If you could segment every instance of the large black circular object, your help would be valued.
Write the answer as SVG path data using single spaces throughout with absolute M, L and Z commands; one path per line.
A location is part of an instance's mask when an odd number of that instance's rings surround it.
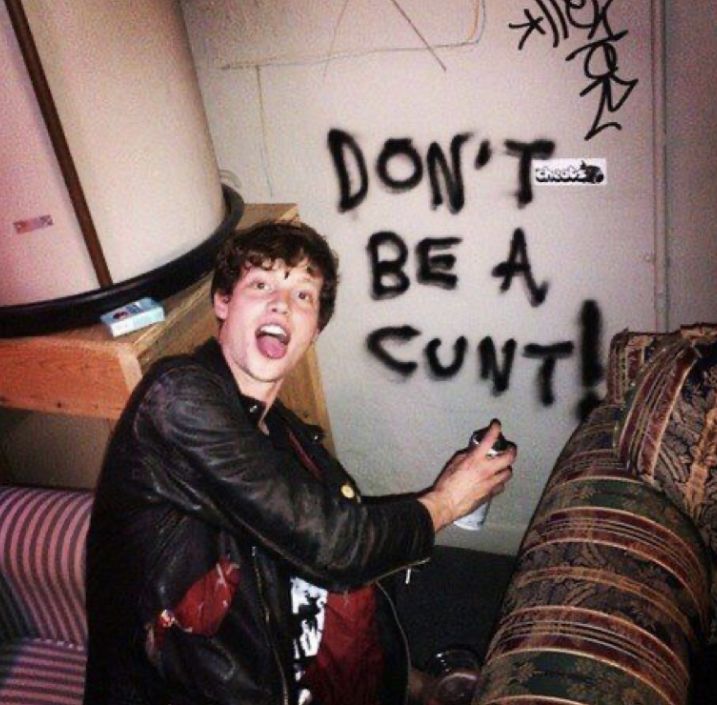
M 153 270 L 111 286 L 65 297 L 26 304 L 0 307 L 0 338 L 5 338 L 44 334 L 98 323 L 101 314 L 146 296 L 161 300 L 185 288 L 198 280 L 212 269 L 217 252 L 222 244 L 234 231 L 244 211 L 244 202 L 239 194 L 224 184 L 223 193 L 227 208 L 226 216 L 217 229 L 201 244 L 177 258 Z

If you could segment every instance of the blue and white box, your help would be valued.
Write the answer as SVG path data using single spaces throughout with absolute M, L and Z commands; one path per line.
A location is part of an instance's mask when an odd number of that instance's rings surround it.
M 148 296 L 101 315 L 100 319 L 114 337 L 126 334 L 164 320 L 164 310 L 161 304 Z

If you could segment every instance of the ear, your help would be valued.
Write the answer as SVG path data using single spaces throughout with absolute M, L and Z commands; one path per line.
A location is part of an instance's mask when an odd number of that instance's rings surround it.
M 229 303 L 231 299 L 231 296 L 218 291 L 214 293 L 213 300 L 213 306 L 216 317 L 220 320 L 224 321 L 228 314 Z

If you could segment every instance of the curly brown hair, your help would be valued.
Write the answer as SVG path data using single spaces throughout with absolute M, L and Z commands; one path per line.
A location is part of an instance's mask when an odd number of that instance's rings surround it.
M 310 272 L 321 274 L 323 281 L 319 298 L 319 329 L 324 329 L 334 312 L 338 281 L 338 259 L 324 237 L 308 225 L 299 222 L 267 221 L 235 234 L 223 244 L 217 255 L 211 289 L 212 300 L 216 292 L 231 295 L 237 282 L 250 266 L 266 267 L 281 259 L 289 267 L 295 266 L 308 259 Z

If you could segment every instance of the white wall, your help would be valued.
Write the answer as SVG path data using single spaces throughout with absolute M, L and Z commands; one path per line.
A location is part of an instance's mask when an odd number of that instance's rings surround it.
M 669 241 L 669 321 L 671 327 L 692 322 L 717 320 L 717 179 L 715 175 L 715 158 L 717 154 L 717 92 L 713 86 L 717 72 L 717 5 L 711 0 L 666 0 L 667 131 L 667 164 L 668 172 L 667 193 Z
M 427 486 L 450 453 L 465 442 L 471 429 L 499 416 L 507 434 L 521 445 L 521 456 L 511 488 L 493 505 L 489 525 L 479 536 L 451 529 L 441 539 L 454 544 L 508 552 L 515 549 L 559 449 L 576 422 L 575 408 L 586 391 L 602 392 L 597 380 L 582 382 L 580 314 L 585 301 L 596 301 L 603 322 L 600 362 L 610 336 L 622 328 L 655 329 L 659 320 L 660 285 L 653 140 L 652 11 L 650 3 L 613 3 L 609 23 L 614 33 L 628 28 L 628 37 L 614 41 L 622 79 L 640 82 L 623 107 L 600 115 L 600 85 L 580 99 L 579 94 L 591 84 L 587 73 L 603 70 L 597 54 L 588 71 L 582 63 L 585 52 L 569 63 L 565 56 L 590 42 L 580 16 L 553 48 L 551 35 L 533 34 L 519 52 L 520 31 L 508 26 L 525 22 L 524 8 L 539 13 L 532 2 L 401 2 L 402 15 L 396 4 L 377 0 L 253 3 L 186 0 L 183 7 L 220 167 L 234 174 L 247 201 L 297 201 L 304 219 L 327 234 L 342 260 L 343 280 L 336 319 L 319 340 L 320 361 L 338 454 L 368 492 L 397 492 Z M 555 157 L 606 158 L 609 181 L 603 186 L 536 187 L 533 203 L 517 206 L 518 160 L 506 152 L 505 140 L 529 142 L 542 138 L 555 142 Z M 399 234 L 410 252 L 406 271 L 412 283 L 405 293 L 385 301 L 373 298 L 367 247 L 373 234 L 385 229 Z M 462 150 L 465 204 L 453 214 L 445 204 L 433 209 L 425 162 L 430 143 L 437 142 L 448 155 L 451 139 L 462 133 L 471 133 Z M 351 134 L 365 157 L 369 180 L 367 197 L 358 206 L 342 212 L 338 207 L 339 181 L 326 140 L 332 128 Z M 376 162 L 388 139 L 410 138 L 423 163 L 424 175 L 416 189 L 394 193 L 377 178 Z M 460 237 L 462 241 L 433 255 L 453 254 L 457 288 L 449 289 L 417 283 L 415 249 L 424 238 Z M 536 284 L 550 283 L 543 304 L 531 305 L 522 275 L 503 293 L 492 269 L 507 258 L 515 229 L 523 229 Z M 517 345 L 509 389 L 497 396 L 480 376 L 477 346 L 489 336 L 499 351 L 509 338 Z M 395 357 L 418 362 L 417 370 L 405 376 L 389 369 L 367 350 L 367 337 L 384 326 L 410 326 L 421 333 L 404 345 L 386 346 Z M 572 343 L 573 353 L 557 363 L 553 378 L 554 404 L 541 403 L 537 390 L 540 361 L 525 356 L 529 344 Z M 463 335 L 469 348 L 459 372 L 439 381 L 426 364 L 424 349 L 431 339 L 441 338 L 440 359 L 450 362 L 454 341 Z M 405 157 L 391 160 L 388 173 L 397 180 L 408 178 L 413 168 Z M 590 140 L 584 139 L 595 119 L 614 120 L 623 127 L 603 130 Z M 489 140 L 493 155 L 480 169 L 473 166 L 482 140 Z M 356 187 L 355 163 L 347 161 Z M 615 101 L 622 87 L 613 82 Z
M 94 418 L 79 418 L 62 415 L 0 409 L 0 483 L 4 480 L 21 484 L 68 487 L 94 487 L 112 427 L 110 421 Z

